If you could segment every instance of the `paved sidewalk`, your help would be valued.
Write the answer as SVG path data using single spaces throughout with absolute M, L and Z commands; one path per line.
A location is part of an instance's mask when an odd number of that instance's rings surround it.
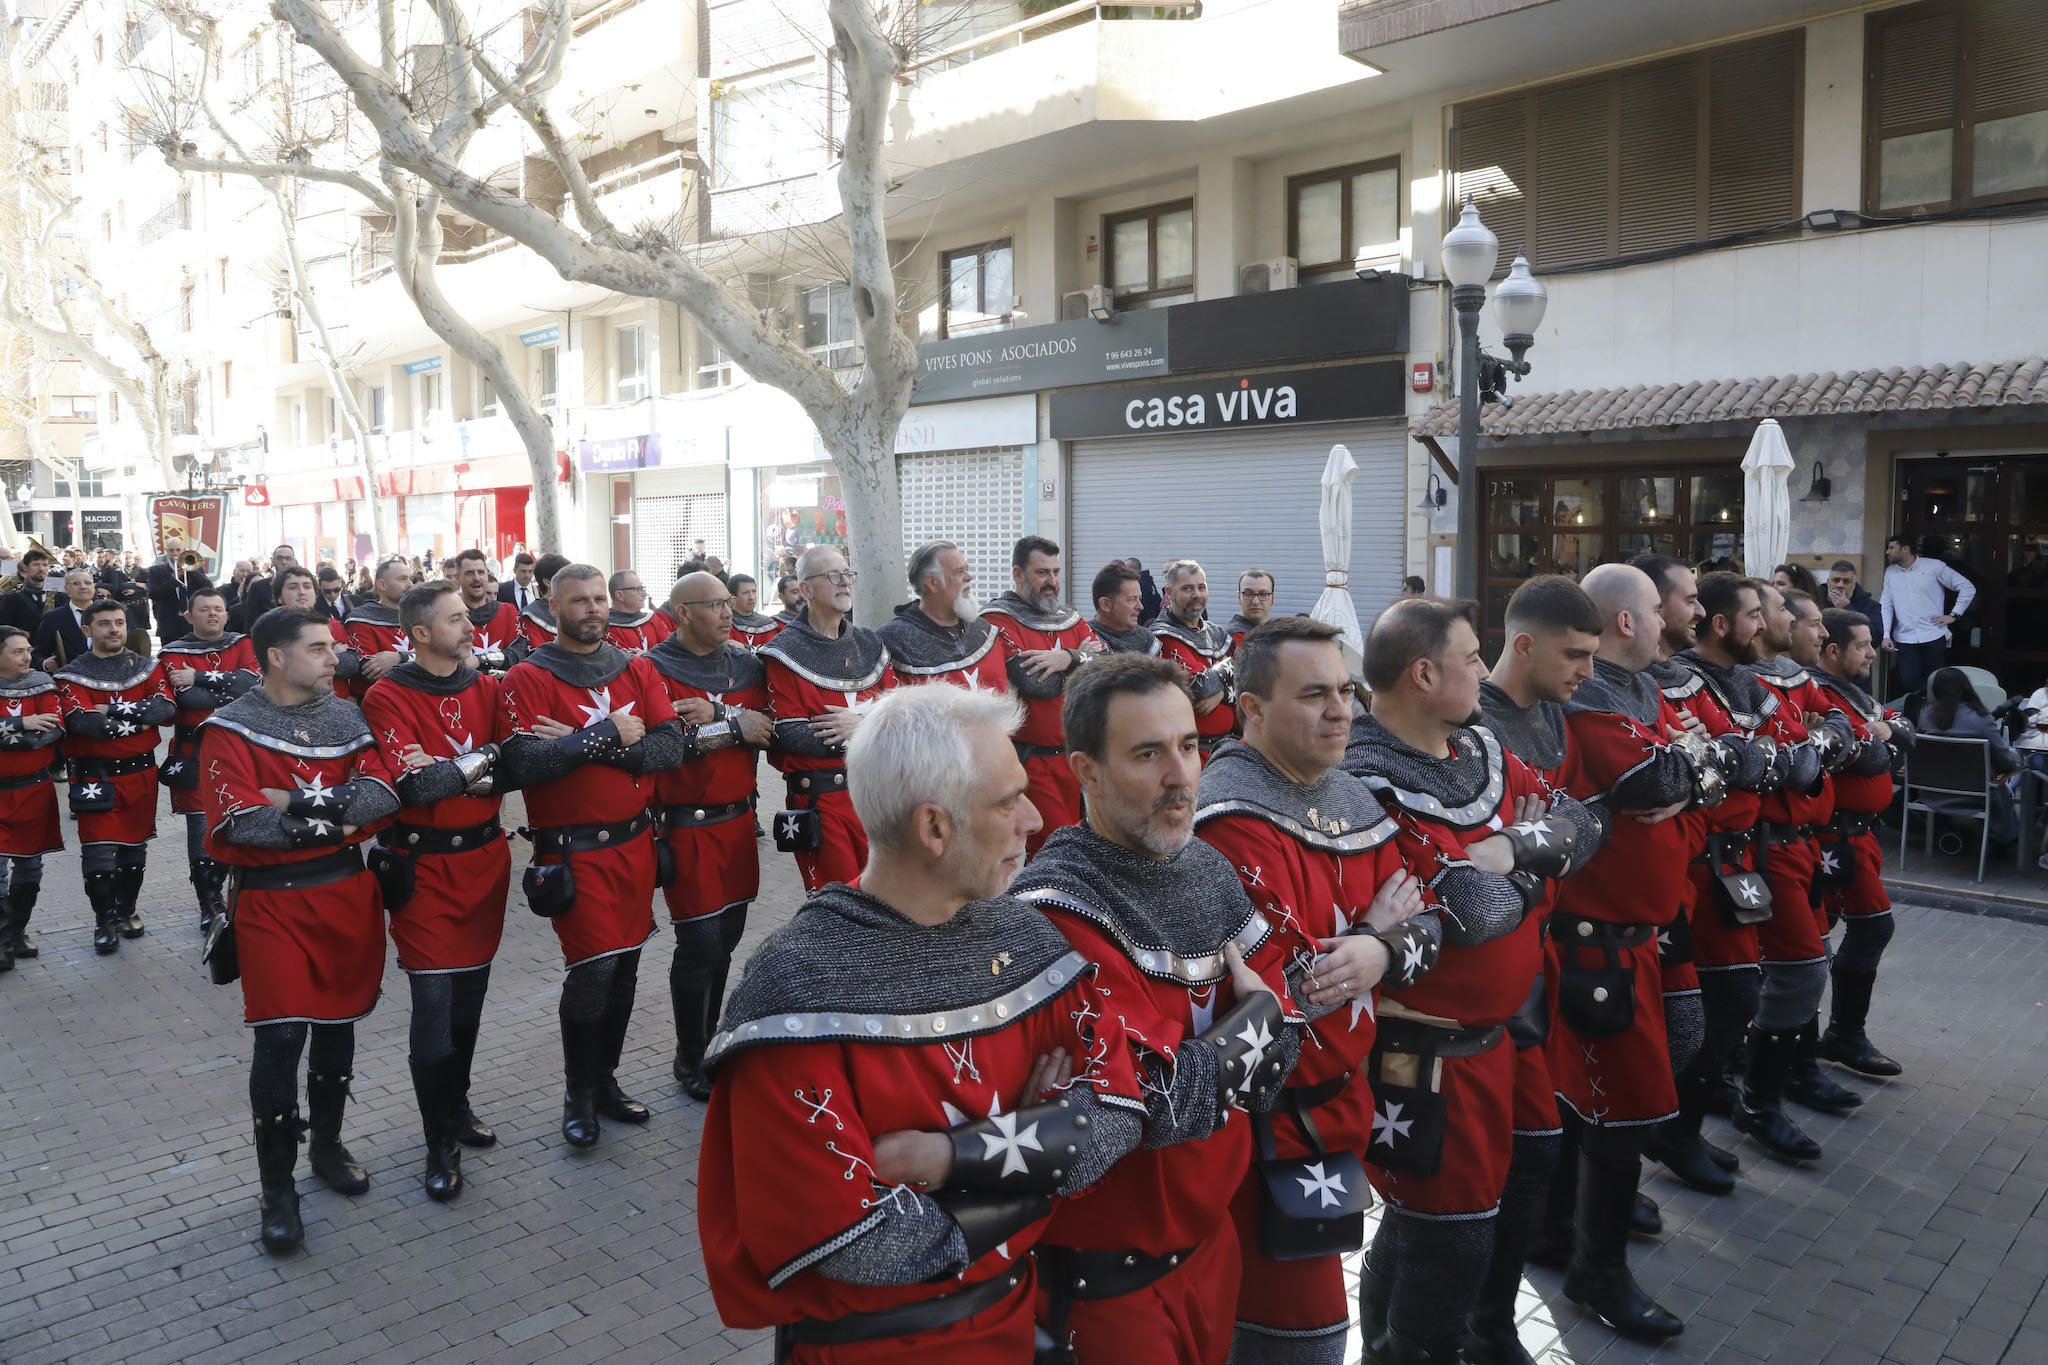
M 246 1097 L 247 1042 L 237 989 L 211 987 L 197 961 L 196 916 L 174 824 L 165 817 L 145 901 L 151 933 L 106 960 L 93 955 L 75 851 L 52 859 L 34 930 L 44 953 L 0 981 L 0 1359 L 13 1365 L 60 1361 L 767 1361 L 763 1336 L 722 1329 L 704 1285 L 693 1217 L 699 1114 L 670 1082 L 665 937 L 649 953 L 622 1082 L 655 1111 L 646 1129 L 609 1126 L 598 1148 L 574 1153 L 559 1141 L 558 959 L 552 934 L 514 898 L 478 1058 L 475 1105 L 502 1135 L 497 1150 L 465 1154 L 469 1189 L 455 1205 L 434 1205 L 419 1190 L 420 1141 L 405 1062 L 406 991 L 394 964 L 378 1011 L 359 1028 L 357 1093 L 346 1132 L 375 1183 L 355 1201 L 321 1190 L 300 1165 L 308 1250 L 279 1262 L 255 1244 L 255 1174 Z M 1863 1117 L 1811 1121 L 1829 1156 L 1810 1171 L 1751 1161 L 1738 1196 L 1717 1200 L 1682 1189 L 1658 1171 L 1649 1182 L 1671 1231 L 1635 1255 L 1643 1282 L 1692 1323 L 1684 1339 L 1655 1351 L 1617 1342 L 1560 1297 L 1554 1275 L 1532 1272 L 1524 1339 L 1550 1361 L 2036 1364 L 2048 1360 L 2048 1143 L 2048 929 L 1997 919 L 1906 909 L 1880 991 L 1873 1033 L 1909 1069 L 1904 1081 L 1877 1089 Z M 791 861 L 766 848 L 767 891 L 748 944 L 797 902 Z

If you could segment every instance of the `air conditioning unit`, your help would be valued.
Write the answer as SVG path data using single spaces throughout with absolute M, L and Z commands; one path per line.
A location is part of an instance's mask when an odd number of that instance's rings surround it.
M 1292 257 L 1277 257 L 1241 266 L 1240 272 L 1239 294 L 1248 294 L 1269 292 L 1295 287 L 1298 282 L 1298 261 Z
M 1097 285 L 1087 289 L 1067 292 L 1061 296 L 1060 321 L 1083 321 L 1092 316 L 1101 320 L 1117 310 L 1113 291 L 1108 287 Z

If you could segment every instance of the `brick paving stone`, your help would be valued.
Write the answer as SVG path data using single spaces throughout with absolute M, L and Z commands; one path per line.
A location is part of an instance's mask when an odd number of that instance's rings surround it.
M 51 860 L 34 928 L 44 955 L 0 979 L 0 1096 L 0 1357 L 25 1365 L 111 1361 L 619 1361 L 766 1363 L 768 1335 L 724 1329 L 706 1292 L 693 1218 L 702 1109 L 677 1093 L 667 1074 L 674 1036 L 664 989 L 667 937 L 650 944 L 621 1082 L 655 1112 L 646 1129 L 609 1126 L 598 1148 L 570 1153 L 559 1140 L 558 950 L 515 891 L 477 1060 L 474 1103 L 502 1137 L 496 1150 L 464 1153 L 469 1189 L 454 1205 L 435 1205 L 421 1193 L 419 1127 L 405 1065 L 406 985 L 392 962 L 378 1010 L 358 1028 L 357 1083 L 345 1131 L 374 1184 L 353 1200 L 320 1189 L 300 1164 L 308 1249 L 279 1261 L 254 1240 L 255 1190 L 239 992 L 206 983 L 177 826 L 165 810 L 143 907 L 150 933 L 107 959 L 93 955 L 75 848 Z M 2048 1095 L 2048 927 L 1904 906 L 1870 1028 L 1908 1072 L 1889 1085 L 1846 1079 L 1869 1099 L 1854 1116 L 1797 1115 L 1828 1153 L 1810 1167 L 1778 1164 L 1716 1121 L 1713 1135 L 1743 1155 L 1739 1192 L 1721 1200 L 1692 1192 L 1649 1163 L 1644 1186 L 1665 1213 L 1666 1239 L 1631 1247 L 1640 1278 L 1693 1324 L 1681 1339 L 1658 1349 L 1617 1340 L 1561 1297 L 1559 1276 L 1533 1271 L 1521 1302 L 1523 1343 L 1547 1365 L 1713 1363 L 2040 1365 L 2048 1356 Z M 791 860 L 764 847 L 764 886 L 742 955 L 799 903 Z

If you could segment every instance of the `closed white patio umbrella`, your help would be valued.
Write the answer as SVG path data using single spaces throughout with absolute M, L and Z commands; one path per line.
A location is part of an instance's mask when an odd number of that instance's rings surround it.
M 1340 642 L 1349 668 L 1355 675 L 1362 667 L 1363 635 L 1348 585 L 1348 567 L 1351 554 L 1353 517 L 1352 485 L 1359 468 L 1344 444 L 1333 445 L 1321 478 L 1319 526 L 1326 573 L 1326 586 L 1308 615 L 1342 630 Z
M 1744 572 L 1767 580 L 1773 568 L 1787 559 L 1790 538 L 1791 504 L 1788 483 L 1794 464 L 1780 426 L 1773 418 L 1760 421 L 1742 462 L 1744 474 Z

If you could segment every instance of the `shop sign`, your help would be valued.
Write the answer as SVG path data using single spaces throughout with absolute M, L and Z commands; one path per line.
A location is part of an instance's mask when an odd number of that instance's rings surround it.
M 578 443 L 578 460 L 580 469 L 586 473 L 615 473 L 660 466 L 661 460 L 660 437 L 657 433 L 604 440 L 586 440 Z
M 898 430 L 895 446 L 896 454 L 1020 446 L 1037 442 L 1037 400 L 1027 393 L 979 401 L 922 405 L 907 412 Z
M 930 343 L 918 347 L 918 372 L 912 400 L 914 404 L 1100 383 L 1167 372 L 1167 310 L 1140 310 L 1116 313 L 1106 322 L 1085 319 Z
M 440 371 L 442 367 L 443 357 L 437 355 L 405 364 L 403 368 L 405 373 L 409 375 L 416 375 Z
M 270 493 L 266 483 L 250 483 L 243 486 L 243 500 L 246 507 L 267 507 L 271 505 Z
M 1052 396 L 1049 434 L 1057 439 L 1222 430 L 1241 427 L 1304 424 L 1402 415 L 1405 411 L 1404 362 L 1392 360 L 1331 367 L 1085 391 Z
M 561 334 L 560 325 L 554 325 L 522 334 L 519 338 L 523 346 L 527 347 L 558 342 Z
M 122 524 L 122 513 L 117 510 L 83 510 L 81 514 L 82 531 L 87 534 L 102 533 L 119 534 Z

